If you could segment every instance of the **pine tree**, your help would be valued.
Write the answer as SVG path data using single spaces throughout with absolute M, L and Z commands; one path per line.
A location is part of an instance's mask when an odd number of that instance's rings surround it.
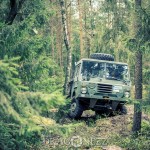
M 141 127 L 141 123 L 142 113 L 141 108 L 142 92 L 142 51 L 140 49 L 140 31 L 142 26 L 141 25 L 141 1 L 143 0 L 135 0 L 135 10 L 134 14 L 135 20 L 134 19 L 135 24 L 134 22 L 135 38 L 136 50 L 135 54 L 136 58 L 134 59 L 136 59 L 135 64 L 135 98 L 137 101 L 134 105 L 134 112 L 133 129 L 132 127 L 133 132 L 137 132 L 140 131 Z

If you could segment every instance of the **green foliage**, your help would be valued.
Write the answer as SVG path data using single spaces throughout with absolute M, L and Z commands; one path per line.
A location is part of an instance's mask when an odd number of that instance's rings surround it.
M 150 144 L 149 141 L 150 131 L 149 133 L 150 128 L 150 124 L 147 122 L 143 122 L 142 125 L 142 129 L 141 133 L 138 134 L 138 136 L 136 135 L 131 134 L 127 136 L 124 136 L 116 135 L 111 138 L 109 142 L 112 144 L 113 142 L 113 144 L 121 146 L 123 148 L 134 150 L 149 149 Z
M 35 91 L 52 92 L 53 92 L 56 90 L 61 88 L 63 83 L 63 73 L 61 69 L 58 66 L 52 59 L 47 56 L 42 55 L 44 56 L 40 56 L 37 58 L 33 58 L 30 63 L 29 61 L 24 64 L 20 70 L 20 75 L 23 79 L 25 84 L 29 86 L 30 90 Z
M 51 110 L 56 109 L 56 110 L 61 106 L 63 106 L 66 102 L 64 97 L 60 91 L 56 91 L 51 94 L 44 94 L 40 92 L 39 93 L 31 92 L 18 93 L 16 97 L 14 98 L 13 103 L 12 103 L 15 110 L 20 114 L 25 117 L 28 117 L 34 115 L 40 115 L 46 117 L 52 116 L 50 115 L 52 114 Z
M 20 134 L 20 132 L 21 126 L 19 126 L 15 124 L 7 124 L 1 121 L 0 122 L 0 149 L 5 150 L 21 150 L 26 149 L 28 150 L 32 148 L 38 149 L 37 148 L 40 142 L 41 137 L 38 131 L 34 130 L 36 131 L 28 131 L 26 126 L 25 128 L 25 130 L 24 134 Z
M 14 58 L 8 59 L 8 57 L 7 57 L 6 56 L 4 60 L 0 60 L 0 90 L 5 92 L 11 95 L 12 95 L 13 92 L 18 91 L 20 86 L 22 86 L 23 88 L 21 81 L 18 77 L 18 73 L 17 68 L 20 66 L 15 62 L 17 61 L 21 58 L 17 57 Z
M 23 121 L 20 116 L 16 111 L 16 110 L 13 109 L 11 101 L 11 97 L 6 93 L 0 91 L 0 103 L 1 101 L 0 106 L 0 120 L 2 120 L 6 122 L 11 123 L 11 122 L 19 124 L 24 122 Z
M 2 123 L 4 122 L 0 122 L 0 149 L 7 150 L 5 149 L 10 149 L 15 150 L 16 148 L 15 139 L 13 137 L 12 129 L 7 126 L 9 125 Z M 13 131 L 14 133 L 14 130 Z
M 51 127 L 51 131 L 56 132 L 56 130 L 58 134 L 58 128 L 60 133 L 63 135 L 63 133 L 67 134 L 69 131 L 66 126 L 64 129 L 63 129 L 58 126 L 50 127 L 53 125 L 55 125 L 55 121 L 46 117 L 52 116 L 53 111 L 52 113 L 51 109 L 56 109 L 61 105 L 65 104 L 65 100 L 60 91 L 55 92 L 51 94 L 33 93 L 26 92 L 22 93 L 18 92 L 17 95 L 12 98 L 3 92 L 0 92 L 0 102 L 1 100 L 0 107 L 0 119 L 4 121 L 0 121 L 0 149 L 6 150 L 9 149 L 29 149 L 33 148 L 37 149 L 38 145 L 41 141 L 41 135 L 42 137 L 41 131 L 47 129 Z
M 58 111 L 55 116 L 55 119 L 59 124 L 61 120 L 63 118 L 68 118 L 69 116 L 68 117 L 70 106 L 70 101 L 71 103 L 70 99 L 67 99 L 63 105 L 60 105 Z
M 55 38 L 50 35 L 49 19 L 55 14 L 55 9 L 49 9 L 53 6 L 48 0 L 43 2 L 39 0 L 37 1 L 31 1 L 33 2 L 27 1 L 24 2 L 21 11 L 21 15 L 17 15 L 12 25 L 4 25 L 5 19 L 4 14 L 7 13 L 8 9 L 6 9 L 7 3 L 4 1 L 2 1 L 3 11 L 1 11 L 3 17 L 1 21 L 0 30 L 1 37 L 0 44 L 0 59 L 4 59 L 6 54 L 10 60 L 13 57 L 20 57 L 20 60 L 16 61 L 19 66 L 17 69 L 19 77 L 24 86 L 29 87 L 29 90 L 34 91 L 39 91 L 52 92 L 61 87 L 62 87 L 63 77 L 63 70 L 59 67 L 57 62 L 52 59 L 51 54 L 51 41 Z M 15 82 L 19 82 L 16 79 Z M 17 0 L 17 5 L 19 2 Z M 23 89 L 26 90 L 28 89 Z

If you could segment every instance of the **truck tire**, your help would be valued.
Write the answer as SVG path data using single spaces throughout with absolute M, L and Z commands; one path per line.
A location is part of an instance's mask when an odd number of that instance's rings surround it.
M 127 113 L 127 109 L 125 105 L 119 105 L 119 109 L 118 110 L 120 115 L 126 115 Z
M 81 104 L 80 105 L 79 100 L 74 98 L 72 101 L 70 108 L 69 115 L 71 118 L 76 119 L 80 118 L 83 112 L 83 108 Z
M 111 54 L 99 53 L 94 53 L 90 55 L 90 58 L 95 59 L 101 60 L 114 61 L 114 56 L 110 55 Z

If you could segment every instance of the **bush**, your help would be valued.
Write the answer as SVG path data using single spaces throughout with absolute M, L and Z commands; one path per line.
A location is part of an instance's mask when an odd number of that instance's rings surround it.
M 35 131 L 27 131 L 27 127 L 24 127 L 24 132 L 22 135 L 20 132 L 20 128 L 22 128 L 22 127 L 15 124 L 7 124 L 1 121 L 0 124 L 0 149 L 3 150 L 20 150 L 27 149 L 27 150 L 34 146 L 37 147 L 40 142 L 41 137 L 40 136 L 39 132 Z

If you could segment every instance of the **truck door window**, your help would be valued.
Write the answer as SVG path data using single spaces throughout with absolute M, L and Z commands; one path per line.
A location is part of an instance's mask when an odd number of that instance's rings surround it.
M 80 64 L 76 66 L 74 77 L 77 77 L 79 75 L 80 69 L 81 64 Z

